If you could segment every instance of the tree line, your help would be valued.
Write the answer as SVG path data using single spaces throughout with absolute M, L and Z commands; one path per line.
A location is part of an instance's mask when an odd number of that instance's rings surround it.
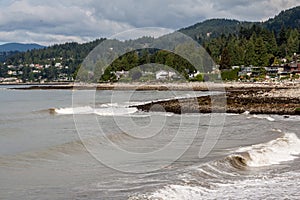
M 255 66 L 264 67 L 272 65 L 277 65 L 281 63 L 281 58 L 286 58 L 292 61 L 294 53 L 299 53 L 299 39 L 300 35 L 298 29 L 294 29 L 282 27 L 279 33 L 269 30 L 260 26 L 254 25 L 249 28 L 241 28 L 239 34 L 235 35 L 231 34 L 227 36 L 223 35 L 205 42 L 203 44 L 208 53 L 212 56 L 216 63 L 220 64 L 220 69 L 228 69 L 232 66 L 239 66 L 243 65 L 248 66 L 252 65 Z

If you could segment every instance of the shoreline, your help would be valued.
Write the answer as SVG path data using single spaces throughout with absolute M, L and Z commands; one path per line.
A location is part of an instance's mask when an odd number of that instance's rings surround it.
M 162 111 L 171 112 L 176 114 L 189 113 L 210 113 L 214 112 L 221 113 L 232 113 L 239 114 L 247 112 L 251 114 L 267 114 L 290 115 L 300 115 L 300 83 L 241 83 L 235 82 L 217 83 L 205 82 L 197 83 L 155 83 L 145 84 L 139 83 L 89 84 L 76 83 L 64 85 L 59 84 L 53 85 L 29 85 L 29 87 L 22 87 L 10 88 L 8 89 L 21 90 L 53 90 L 57 89 L 72 90 L 125 90 L 148 91 L 154 90 L 159 91 L 218 91 L 223 92 L 223 95 L 203 96 L 195 98 L 178 99 L 147 103 L 142 105 L 132 106 L 140 110 L 148 112 L 151 111 Z
M 98 84 L 76 83 L 57 83 L 30 84 L 0 84 L 0 86 L 17 86 L 9 89 L 24 90 L 47 90 L 64 89 L 68 90 L 72 89 L 77 90 L 157 90 L 164 91 L 168 90 L 189 91 L 225 91 L 251 89 L 281 89 L 300 88 L 300 82 L 282 82 L 274 83 L 262 82 L 254 83 L 232 82 L 217 83 L 209 82 L 200 82 L 178 83 L 135 83 L 104 83 Z

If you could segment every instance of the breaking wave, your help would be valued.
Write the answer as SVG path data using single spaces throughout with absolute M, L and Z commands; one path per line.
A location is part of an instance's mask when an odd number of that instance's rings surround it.
M 152 192 L 144 194 L 137 194 L 129 197 L 130 200 L 137 199 L 141 200 L 148 199 L 163 200 L 174 199 L 179 200 L 190 199 L 214 199 L 219 195 L 219 198 L 223 198 L 220 195 L 228 195 L 228 199 L 232 199 L 239 189 L 247 188 L 249 181 L 253 186 L 253 191 L 258 190 L 256 189 L 258 181 L 264 187 L 269 188 L 269 183 L 273 184 L 275 180 L 270 180 L 270 182 L 266 179 L 264 174 L 256 175 L 251 174 L 251 169 L 273 165 L 288 161 L 294 160 L 300 153 L 300 140 L 295 133 L 283 133 L 281 137 L 278 138 L 265 143 L 250 146 L 241 148 L 229 155 L 220 159 L 197 166 L 191 167 L 182 172 L 179 178 L 178 182 L 174 182 L 164 186 Z M 282 177 L 285 179 L 289 180 L 289 178 Z M 280 184 L 283 182 L 278 179 Z M 241 185 L 245 182 L 248 184 Z M 277 182 L 275 186 L 277 187 Z
M 252 115 L 253 116 L 247 118 L 251 118 L 264 119 L 265 119 L 272 122 L 276 120 L 275 119 L 269 116 L 261 115 Z
M 242 155 L 236 159 L 241 159 L 247 166 L 252 167 L 259 167 L 273 165 L 282 163 L 282 162 L 294 160 L 300 153 L 300 140 L 295 133 L 284 133 L 283 136 L 269 142 L 261 144 L 254 145 L 249 147 L 245 147 L 238 149 L 237 153 L 242 153 L 247 156 Z
M 99 108 L 93 108 L 89 106 L 78 107 L 62 108 L 53 108 L 49 109 L 49 112 L 52 114 L 71 115 L 88 114 L 94 114 L 102 116 L 122 116 L 136 113 L 138 111 L 137 108 L 131 107 L 120 107 L 114 106 L 104 105 Z

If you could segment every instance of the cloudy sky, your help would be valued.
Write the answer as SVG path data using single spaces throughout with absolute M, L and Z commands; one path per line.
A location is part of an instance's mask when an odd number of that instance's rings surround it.
M 35 0 L 0 0 L 0 43 L 13 42 L 31 43 L 33 42 L 45 45 L 56 43 L 62 43 L 68 41 L 84 42 L 103 37 L 109 37 L 120 32 L 136 28 L 149 27 L 159 27 L 171 29 L 179 29 L 210 18 L 231 18 L 240 20 L 255 21 L 262 21 L 274 16 L 282 10 L 300 5 L 300 0 L 45 0 L 41 1 Z

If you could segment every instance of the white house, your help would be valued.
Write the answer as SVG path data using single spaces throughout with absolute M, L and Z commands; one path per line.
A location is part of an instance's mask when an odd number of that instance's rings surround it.
M 129 71 L 125 71 L 123 70 L 121 71 L 116 71 L 115 74 L 118 80 L 119 79 L 122 77 L 127 77 L 129 73 Z
M 156 79 L 159 80 L 165 80 L 169 77 L 169 73 L 168 72 L 164 70 L 159 70 L 161 71 L 156 72 Z

